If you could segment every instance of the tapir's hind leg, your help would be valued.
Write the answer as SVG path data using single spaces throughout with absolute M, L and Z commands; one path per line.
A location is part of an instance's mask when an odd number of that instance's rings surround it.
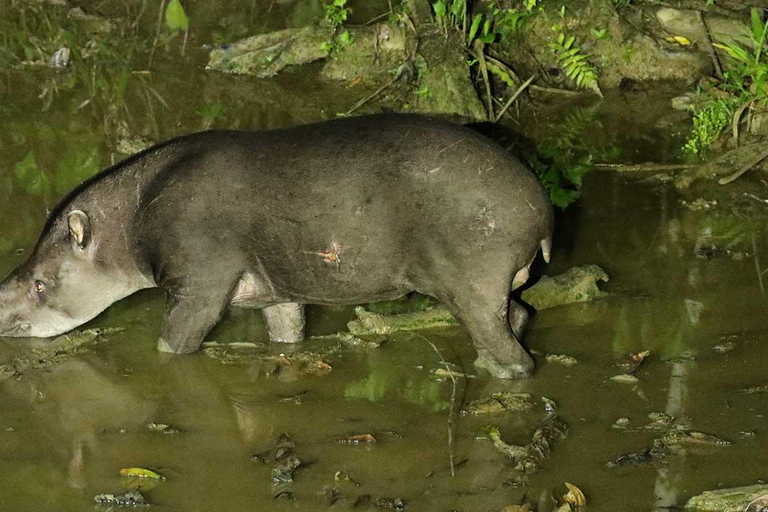
M 502 288 L 497 285 L 497 294 L 487 289 L 479 289 L 472 286 L 467 290 L 455 291 L 449 296 L 442 299 L 454 315 L 468 332 L 478 353 L 475 365 L 486 369 L 496 378 L 526 378 L 532 375 L 534 367 L 533 359 L 519 343 L 516 334 L 510 326 L 510 322 L 514 322 L 516 331 L 519 330 L 521 334 L 527 319 L 527 314 L 522 306 L 508 300 L 508 285 Z
M 269 334 L 270 341 L 274 342 L 291 343 L 298 343 L 303 341 L 305 332 L 305 314 L 303 305 L 296 303 L 284 303 L 271 306 L 262 309 L 262 313 L 266 322 Z

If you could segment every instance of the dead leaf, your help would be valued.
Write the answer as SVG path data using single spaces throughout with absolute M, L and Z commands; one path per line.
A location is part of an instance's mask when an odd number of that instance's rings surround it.
M 357 75 L 347 82 L 346 86 L 350 88 L 355 86 L 361 83 L 363 76 L 361 75 Z
M 569 492 L 561 497 L 561 501 L 570 505 L 571 507 L 576 508 L 586 506 L 587 503 L 586 498 L 582 491 L 576 486 L 565 481 L 565 485 Z
M 143 478 L 163 480 L 165 477 L 149 469 L 141 468 L 133 467 L 135 468 L 127 468 L 121 469 L 119 473 L 121 477 Z
M 358 434 L 345 437 L 339 439 L 338 442 L 344 444 L 352 444 L 356 445 L 361 444 L 372 444 L 377 442 L 376 438 L 371 434 Z
M 690 40 L 683 36 L 670 36 L 665 39 L 667 42 L 674 43 L 678 44 L 682 46 L 688 46 L 692 44 Z
M 473 375 L 468 375 L 462 372 L 450 370 L 446 368 L 437 368 L 430 371 L 435 377 L 442 378 L 450 378 L 452 374 L 453 378 L 477 378 Z

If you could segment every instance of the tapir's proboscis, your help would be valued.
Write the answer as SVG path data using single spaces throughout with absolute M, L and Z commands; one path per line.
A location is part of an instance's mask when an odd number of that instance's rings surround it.
M 535 363 L 519 342 L 528 317 L 525 308 L 510 298 L 511 291 L 525 284 L 539 248 L 548 262 L 553 224 L 553 208 L 536 177 L 504 149 L 469 128 L 427 117 L 412 115 L 374 115 L 257 132 L 211 131 L 183 136 L 149 148 L 96 175 L 68 195 L 50 215 L 30 256 L 0 284 L 0 337 L 52 337 L 86 323 L 115 302 L 144 288 L 159 287 L 168 295 L 158 350 L 178 354 L 195 352 L 229 305 L 262 309 L 271 340 L 295 343 L 304 338 L 304 304 L 349 305 L 397 298 L 414 290 L 441 300 L 468 332 L 479 355 L 476 363 L 501 378 L 530 377 Z

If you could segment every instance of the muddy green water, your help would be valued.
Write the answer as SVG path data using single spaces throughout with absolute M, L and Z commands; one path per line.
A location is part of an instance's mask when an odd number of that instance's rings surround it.
M 663 187 L 644 187 L 614 173 L 592 173 L 586 177 L 582 200 L 560 217 L 550 274 L 578 264 L 597 263 L 609 271 L 611 296 L 603 301 L 545 310 L 532 320 L 524 342 L 535 352 L 538 368 L 534 379 L 516 383 L 480 378 L 459 381 L 456 407 L 495 391 L 521 391 L 553 399 L 572 432 L 522 487 L 517 474 L 487 440 L 477 439 L 488 425 L 498 426 L 507 442 L 525 444 L 544 418 L 543 410 L 478 418 L 455 416 L 454 429 L 456 476 L 450 477 L 447 425 L 452 383 L 434 379 L 429 372 L 441 363 L 425 339 L 406 333 L 373 350 L 344 349 L 324 358 L 334 369 L 325 376 L 267 375 L 257 363 L 224 364 L 202 354 L 168 359 L 155 351 L 164 298 L 156 291 L 142 292 L 115 305 L 86 327 L 124 327 L 125 331 L 60 364 L 0 382 L 0 511 L 92 511 L 95 494 L 121 491 L 120 468 L 149 466 L 168 478 L 144 494 L 157 510 L 198 511 L 327 510 L 326 489 L 334 485 L 334 473 L 344 471 L 359 485 L 340 486 L 342 498 L 332 509 L 347 509 L 361 496 L 402 499 L 410 511 L 492 511 L 560 489 L 566 480 L 584 489 L 592 511 L 641 511 L 673 506 L 706 489 L 750 484 L 768 477 L 768 433 L 765 416 L 766 394 L 740 394 L 740 388 L 767 384 L 766 299 L 760 288 L 755 257 L 700 259 L 694 255 L 694 241 L 708 225 L 703 216 L 682 208 L 675 193 Z M 1 71 L 0 108 L 0 274 L 4 275 L 26 256 L 44 222 L 47 210 L 79 181 L 118 158 L 113 149 L 122 132 L 158 140 L 210 126 L 258 129 L 329 118 L 358 100 L 342 85 L 319 84 L 310 72 L 293 72 L 271 81 L 204 73 L 204 51 L 193 45 L 182 63 L 163 53 L 152 75 L 131 75 L 122 108 L 111 108 L 108 99 L 92 99 L 76 88 L 58 93 L 50 102 L 40 92 L 63 77 L 48 71 Z M 609 97 L 608 107 L 593 109 L 601 123 L 588 132 L 594 144 L 617 146 L 627 161 L 673 157 L 681 128 L 647 106 L 666 100 L 641 93 Z M 658 433 L 612 429 L 615 419 L 626 416 L 638 428 L 654 410 L 685 418 L 692 428 L 733 441 L 733 445 L 688 451 L 666 461 L 620 469 L 606 469 L 606 461 L 649 447 Z M 296 471 L 292 501 L 274 500 L 269 465 L 251 460 L 251 455 L 271 449 L 282 432 L 289 433 L 305 466 Z M 235 311 L 208 337 L 222 342 L 253 341 L 278 354 L 286 347 L 269 347 L 259 312 Z M 466 334 L 458 328 L 422 332 L 451 361 L 473 374 L 474 351 Z M 343 329 L 351 310 L 314 308 L 309 311 L 310 335 L 330 334 Z M 650 350 L 634 385 L 609 381 L 627 354 Z M 273 11 L 261 21 L 260 31 L 294 25 L 300 13 L 291 2 L 274 2 Z M 0 365 L 46 341 L 1 340 Z M 221 10 L 208 14 L 200 1 L 189 9 L 210 34 L 222 18 Z M 353 446 L 336 443 L 338 436 L 368 433 L 379 439 L 376 445 Z M 230 25 L 251 19 L 271 2 L 252 2 Z M 579 360 L 574 367 L 545 362 L 546 353 L 568 354 Z M 207 125 L 200 106 L 221 101 L 223 113 Z M 149 422 L 169 423 L 183 432 L 175 436 L 147 431 Z M 711 348 L 722 341 L 733 341 L 734 350 L 722 355 Z M 320 351 L 328 342 L 308 341 L 303 349 Z

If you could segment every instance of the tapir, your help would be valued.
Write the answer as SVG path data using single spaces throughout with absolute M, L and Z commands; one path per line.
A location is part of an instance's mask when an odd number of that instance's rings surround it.
M 230 306 L 262 309 L 271 341 L 295 343 L 304 338 L 304 305 L 351 305 L 393 299 L 415 290 L 440 300 L 466 329 L 479 355 L 475 363 L 501 379 L 531 376 L 535 363 L 519 342 L 529 315 L 524 307 L 511 299 L 511 291 L 525 284 L 538 250 L 549 261 L 554 214 L 546 193 L 535 176 L 503 148 L 469 128 L 425 116 L 385 114 L 340 119 L 282 129 L 259 131 L 207 131 L 178 137 L 138 153 L 97 174 L 70 193 L 53 209 L 31 254 L 0 284 L 0 337 L 52 337 L 88 322 L 114 303 L 142 289 L 160 287 L 166 294 L 164 318 L 157 349 L 179 355 L 197 352 L 207 334 Z

